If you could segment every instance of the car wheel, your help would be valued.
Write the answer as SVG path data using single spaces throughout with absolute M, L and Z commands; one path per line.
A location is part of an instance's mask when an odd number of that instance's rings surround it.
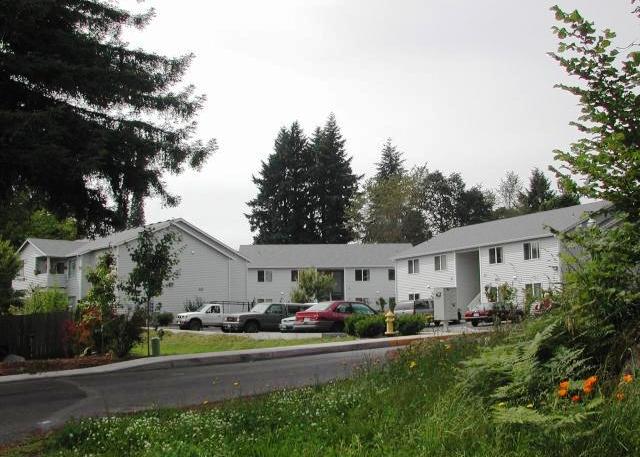
M 440 322 L 439 320 L 435 320 L 433 321 L 434 327 L 438 327 L 440 326 Z
M 229 331 L 229 330 L 223 327 L 221 329 L 223 333 L 228 333 Z
M 259 331 L 259 326 L 257 322 L 255 321 L 250 321 L 246 323 L 244 327 L 244 331 L 247 333 L 255 333 Z
M 190 330 L 199 331 L 202 329 L 202 324 L 200 320 L 196 319 L 192 319 L 189 323 L 189 328 Z
M 331 330 L 333 331 L 331 332 L 343 332 L 344 328 L 344 323 L 342 322 L 335 322 L 332 326 Z
M 473 327 L 477 327 L 479 325 L 479 321 L 477 320 L 472 320 L 471 323 Z

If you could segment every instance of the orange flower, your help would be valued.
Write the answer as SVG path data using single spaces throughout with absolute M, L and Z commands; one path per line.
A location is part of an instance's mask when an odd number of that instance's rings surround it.
M 590 385 L 585 385 L 583 388 L 583 392 L 586 394 L 591 394 L 593 390 L 593 387 Z
M 580 396 L 576 394 L 571 397 L 571 400 L 575 403 L 580 401 L 581 399 L 581 397 Z
M 559 385 L 560 389 L 567 390 L 569 389 L 569 381 L 563 381 L 562 383 L 561 381 Z
M 562 398 L 566 397 L 568 394 L 568 390 L 566 389 L 559 389 L 558 391 L 558 395 Z
M 620 392 L 617 392 L 615 396 L 618 401 L 622 401 L 623 400 L 625 396 L 624 393 L 619 391 Z
M 588 386 L 592 387 L 597 383 L 598 379 L 598 377 L 594 375 L 595 376 L 591 376 L 584 381 L 584 386 Z
M 626 383 L 631 383 L 633 380 L 633 375 L 629 374 L 625 374 L 623 377 L 623 381 Z

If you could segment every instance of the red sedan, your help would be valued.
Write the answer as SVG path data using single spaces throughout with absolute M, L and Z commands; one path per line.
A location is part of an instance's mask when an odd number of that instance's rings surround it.
M 296 313 L 296 320 L 294 324 L 294 331 L 326 331 L 339 332 L 343 330 L 345 318 L 353 314 L 373 315 L 377 313 L 370 307 L 363 303 L 343 301 L 330 301 L 318 303 L 306 310 Z

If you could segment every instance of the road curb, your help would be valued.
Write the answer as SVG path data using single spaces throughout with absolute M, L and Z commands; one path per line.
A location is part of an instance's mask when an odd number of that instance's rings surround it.
M 415 342 L 427 340 L 444 340 L 459 334 L 448 334 L 446 335 L 425 335 L 372 339 L 342 342 L 260 349 L 166 356 L 138 359 L 86 368 L 27 374 L 9 375 L 0 377 L 0 384 L 5 383 L 36 380 L 51 378 L 61 378 L 92 375 L 122 371 L 138 371 L 161 370 L 169 368 L 226 364 L 268 360 L 275 359 L 373 349 L 405 346 Z

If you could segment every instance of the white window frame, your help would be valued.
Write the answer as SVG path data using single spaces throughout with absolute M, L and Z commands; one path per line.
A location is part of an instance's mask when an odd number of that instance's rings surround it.
M 257 282 L 261 283 L 268 282 L 272 282 L 272 271 L 270 270 L 257 270 Z M 260 273 L 262 273 L 262 280 L 260 280 Z
M 438 255 L 434 256 L 434 270 L 437 271 L 446 271 L 447 269 L 447 255 L 445 254 L 441 254 L 443 255 Z
M 388 269 L 388 280 L 391 281 L 395 281 L 395 269 Z
M 541 282 L 537 282 L 535 283 L 527 283 L 524 285 L 525 289 L 525 295 L 530 290 L 531 295 L 529 295 L 535 299 L 541 299 L 543 295 L 543 291 L 542 284 Z
M 355 269 L 355 273 L 354 277 L 356 282 L 366 282 L 370 280 L 370 271 L 371 270 L 362 268 L 363 269 Z M 360 273 L 360 279 L 358 279 L 358 273 Z
M 299 270 L 291 270 L 291 282 L 298 282 L 299 274 Z
M 540 246 L 538 241 L 532 241 L 523 243 L 523 257 L 525 261 L 532 260 L 536 260 L 540 258 Z
M 420 293 L 410 293 L 409 296 L 409 300 L 416 300 L 420 299 Z
M 502 246 L 494 246 L 496 247 L 489 248 L 489 264 L 503 264 L 504 262 L 504 251 Z M 492 259 L 492 252 L 493 254 L 493 262 Z
M 408 262 L 408 274 L 419 274 L 420 270 L 420 267 L 419 258 L 415 258 L 417 259 L 409 259 Z

